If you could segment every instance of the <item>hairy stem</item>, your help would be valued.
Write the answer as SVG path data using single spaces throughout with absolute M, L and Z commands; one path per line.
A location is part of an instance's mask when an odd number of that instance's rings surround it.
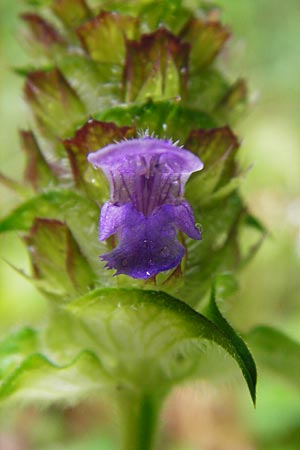
M 123 433 L 122 450 L 153 450 L 155 445 L 156 431 L 158 423 L 158 416 L 160 411 L 161 401 L 155 394 L 143 393 L 137 396 L 131 396 L 123 395 L 121 401 L 121 411 L 123 422 Z

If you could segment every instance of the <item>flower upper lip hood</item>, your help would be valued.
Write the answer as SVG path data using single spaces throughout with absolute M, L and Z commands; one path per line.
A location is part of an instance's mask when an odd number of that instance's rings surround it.
M 203 163 L 196 155 L 184 149 L 178 147 L 170 141 L 146 136 L 142 138 L 129 140 L 109 145 L 95 152 L 88 155 L 88 161 L 96 167 L 101 167 L 110 184 L 111 199 L 103 205 L 100 217 L 100 240 L 104 240 L 113 234 L 117 234 L 119 244 L 116 248 L 102 256 L 108 268 L 117 270 L 116 274 L 123 273 L 135 278 L 148 278 L 162 271 L 170 269 L 178 265 L 184 254 L 184 249 L 177 239 L 178 229 L 194 239 L 201 239 L 201 234 L 196 227 L 192 209 L 183 196 L 185 183 L 191 174 L 203 168 Z
M 191 173 L 203 169 L 203 163 L 197 156 L 189 151 L 179 147 L 171 142 L 170 140 L 163 140 L 147 136 L 139 139 L 124 140 L 123 142 L 111 144 L 99 150 L 99 151 L 88 154 L 88 161 L 91 163 L 101 167 L 105 171 L 105 167 L 118 166 L 124 162 L 124 158 L 137 157 L 143 157 L 149 160 L 155 155 L 160 155 L 162 160 L 161 163 L 166 163 L 165 169 L 170 168 L 175 171 L 177 170 L 181 173 Z

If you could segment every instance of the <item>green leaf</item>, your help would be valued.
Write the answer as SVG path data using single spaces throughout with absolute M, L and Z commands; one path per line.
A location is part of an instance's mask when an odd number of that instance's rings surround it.
M 125 385 L 129 383 L 147 389 L 151 386 L 155 386 L 159 382 L 160 386 L 173 384 L 179 376 L 184 378 L 190 375 L 191 369 L 190 364 L 185 369 L 187 373 L 182 373 L 182 365 L 187 362 L 182 354 L 178 358 L 178 351 L 182 349 L 182 343 L 193 345 L 195 339 L 212 341 L 225 349 L 239 364 L 248 385 L 253 401 L 255 400 L 255 391 L 256 375 L 254 363 L 243 342 L 236 335 L 229 325 L 215 313 L 213 318 L 215 322 L 211 321 L 191 308 L 183 302 L 163 292 L 151 291 L 144 291 L 137 289 L 99 289 L 67 305 L 66 309 L 81 318 L 99 344 L 103 364 L 120 383 Z
M 45 330 L 36 331 L 30 328 L 23 328 L 4 339 L 0 344 L 0 402 L 36 403 L 40 405 L 57 403 L 74 404 L 89 395 L 97 395 L 103 387 L 108 388 L 111 384 L 111 379 L 104 371 L 99 359 L 93 351 L 94 343 L 79 321 L 59 309 L 53 308 L 51 320 Z M 84 350 L 84 345 L 88 345 L 89 350 Z
M 187 92 L 188 72 L 188 60 L 189 46 L 164 28 L 161 28 L 153 33 L 141 35 L 141 41 L 128 41 L 126 46 L 127 50 L 124 74 L 125 101 L 129 102 L 133 101 L 142 102 L 148 99 L 154 99 L 158 100 L 166 98 L 175 98 L 179 96 L 185 97 Z
M 74 91 L 58 69 L 55 68 L 47 72 L 41 71 L 32 72 L 27 77 L 24 91 L 26 100 L 32 108 L 38 122 L 55 136 L 67 137 L 74 129 L 78 124 L 83 122 L 87 114 L 84 106 Z
M 191 71 L 197 72 L 209 65 L 214 59 L 219 52 L 230 35 L 229 30 L 218 22 L 203 21 L 205 20 L 193 18 L 192 17 L 181 32 L 180 37 L 191 44 L 190 60 L 191 64 Z
M 135 125 L 137 130 L 148 130 L 149 134 L 153 133 L 157 136 L 163 138 L 170 138 L 174 140 L 178 140 L 182 145 L 186 140 L 191 128 L 211 128 L 217 125 L 212 118 L 204 112 L 197 109 L 189 108 L 185 107 L 180 101 L 174 100 L 173 101 L 147 102 L 141 105 L 134 105 L 127 107 L 119 107 L 110 109 L 98 114 L 94 115 L 96 119 L 104 121 L 111 121 L 120 126 L 130 126 Z
M 36 333 L 33 329 L 29 328 L 23 328 L 10 335 L 3 340 L 0 344 L 0 381 L 13 372 L 17 368 L 24 358 L 37 351 L 38 345 L 38 339 Z
M 0 184 L 4 186 L 22 198 L 26 198 L 32 194 L 30 193 L 32 193 L 30 188 L 26 188 L 23 184 L 7 176 L 1 172 L 0 173 Z
M 229 127 L 224 127 L 207 130 L 192 130 L 184 146 L 191 150 L 200 157 L 204 164 L 204 168 L 203 173 L 195 175 L 187 186 L 187 195 L 194 199 L 200 205 L 210 202 L 210 195 L 228 183 L 234 178 L 236 170 L 235 156 L 239 147 L 239 142 Z
M 95 10 L 98 10 L 104 8 L 110 11 L 115 11 L 130 14 L 136 16 L 142 14 L 144 6 L 147 10 L 147 16 L 149 13 L 150 18 L 154 18 L 158 15 L 154 11 L 157 7 L 161 12 L 160 4 L 166 4 L 164 11 L 171 16 L 165 19 L 170 23 L 181 22 L 181 15 L 184 15 L 184 11 L 189 11 L 190 15 L 194 12 L 202 16 L 208 14 L 212 11 L 215 12 L 217 5 L 213 2 L 205 0 L 165 0 L 159 3 L 154 0 L 132 0 L 128 1 L 120 0 L 111 0 L 108 2 L 105 0 L 90 0 L 89 2 Z M 46 2 L 50 0 L 32 0 L 30 1 Z M 157 27 L 160 26 L 158 22 Z
M 247 216 L 245 220 L 246 224 L 260 232 L 266 234 L 268 233 L 268 230 L 260 220 L 251 214 L 249 213 Z
M 229 196 L 232 192 L 237 191 L 243 182 L 247 173 L 247 169 L 246 171 L 244 171 L 232 174 L 232 176 L 230 180 L 224 185 L 218 186 L 213 192 L 208 195 L 207 195 L 205 199 L 201 200 L 202 205 L 207 205 L 210 203 L 215 203 Z
M 65 45 L 64 39 L 54 27 L 40 16 L 32 13 L 22 14 L 21 18 L 23 22 L 20 28 L 20 34 L 22 38 L 20 41 L 30 55 L 35 59 L 35 63 L 45 61 L 54 56 L 55 52 L 59 50 L 59 48 Z
M 67 28 L 74 28 L 80 25 L 84 22 L 92 17 L 92 14 L 85 0 L 53 0 L 50 5 L 52 10 L 56 15 L 64 24 Z
M 185 145 L 200 157 L 204 163 L 205 167 L 213 165 L 217 160 L 229 156 L 226 154 L 231 153 L 239 147 L 239 143 L 237 138 L 229 127 L 225 126 L 226 127 L 217 128 L 206 130 L 192 130 Z
M 217 305 L 217 301 L 221 301 L 224 297 L 228 295 L 228 287 L 230 292 L 235 289 L 236 285 L 232 285 L 232 277 L 227 275 L 217 277 L 213 284 L 210 300 L 207 308 L 205 314 L 222 332 L 226 336 L 233 346 L 236 352 L 234 356 L 242 371 L 249 388 L 254 405 L 255 403 L 255 398 L 257 375 L 256 366 L 253 358 L 243 339 L 238 335 L 222 315 Z
M 38 144 L 33 132 L 29 131 L 21 131 L 20 134 L 22 148 L 26 155 L 26 166 L 24 174 L 25 181 L 32 186 L 34 190 L 38 191 L 40 189 L 45 186 L 50 186 L 57 183 L 56 178 L 45 159 Z
M 248 214 L 247 209 L 237 191 L 233 191 L 228 195 L 220 198 L 216 198 L 212 201 L 204 204 L 200 207 L 191 199 L 191 203 L 194 208 L 196 221 L 201 224 L 203 240 L 201 241 L 186 240 L 188 254 L 187 263 L 187 267 L 184 276 L 184 285 L 177 295 L 181 298 L 186 298 L 190 305 L 196 305 L 207 292 L 214 277 L 221 272 L 236 272 L 242 269 L 247 262 L 256 254 L 267 234 L 265 229 L 252 221 Z M 245 242 L 248 242 L 248 237 L 250 237 L 250 242 L 245 247 Z M 251 234 L 245 239 L 245 233 Z
M 91 394 L 96 395 L 102 388 L 132 392 L 150 392 L 159 388 L 162 393 L 169 389 L 174 383 L 191 377 L 196 373 L 201 375 L 201 358 L 205 362 L 206 342 L 210 341 L 220 346 L 236 360 L 243 372 L 253 398 L 255 381 L 251 358 L 247 359 L 244 347 L 228 325 L 224 326 L 224 319 L 220 320 L 220 314 L 214 317 L 215 323 L 192 309 L 183 302 L 163 292 L 134 289 L 98 289 L 83 297 L 70 303 L 62 310 L 55 308 L 50 321 L 45 330 L 39 336 L 32 330 L 25 329 L 7 339 L 0 347 L 2 383 L 0 387 L 0 401 L 18 401 L 50 404 L 60 402 L 72 404 Z
M 11 231 L 28 231 L 32 225 L 35 217 L 61 220 L 67 224 L 71 231 L 83 254 L 95 272 L 98 276 L 99 283 L 107 279 L 107 272 L 99 262 L 99 255 L 105 251 L 105 244 L 98 242 L 98 232 L 97 230 L 100 210 L 96 203 L 74 191 L 65 190 L 54 190 L 43 193 L 34 197 L 21 205 L 17 208 L 0 222 L 0 233 Z
M 109 64 L 98 63 L 94 61 L 86 54 L 66 54 L 56 58 L 56 62 L 59 69 L 72 88 L 85 106 L 90 115 L 96 112 L 110 107 L 119 103 L 121 98 L 120 91 L 120 86 L 122 74 L 121 68 L 116 67 L 115 65 Z
M 143 25 L 147 31 L 151 32 L 155 30 L 160 27 L 164 27 L 172 32 L 177 34 L 182 29 L 184 25 L 190 17 L 191 13 L 190 10 L 184 7 L 181 0 L 174 0 L 172 1 L 149 2 L 144 5 L 142 3 L 139 12 L 139 16 Z
M 221 118 L 228 118 L 233 119 L 237 116 L 240 115 L 244 108 L 247 101 L 247 86 L 245 80 L 239 78 L 233 85 L 229 86 L 227 90 L 216 106 L 215 111 L 217 115 Z
M 56 304 L 50 309 L 46 325 L 39 333 L 39 338 L 42 345 L 37 351 L 42 352 L 50 359 L 60 365 L 64 365 L 69 361 L 75 359 L 78 353 L 87 349 L 91 351 L 101 359 L 101 350 L 98 343 L 80 318 L 76 317 Z
M 192 206 L 196 206 L 195 213 L 196 220 L 201 223 L 203 231 L 203 241 L 195 241 L 187 240 L 188 251 L 187 266 L 184 278 L 185 280 L 184 286 L 180 292 L 180 298 L 186 298 L 189 304 L 193 305 L 197 304 L 210 288 L 211 282 L 214 276 L 221 272 L 231 271 L 236 270 L 240 267 L 241 261 L 239 249 L 239 224 L 244 212 L 244 206 L 240 197 L 235 191 L 228 196 L 221 200 L 197 209 L 197 204 L 192 202 Z
M 94 203 L 87 200 L 75 191 L 63 190 L 56 189 L 58 190 L 51 190 L 47 192 L 39 194 L 25 202 L 17 208 L 0 222 L 0 232 L 15 231 L 28 231 L 36 217 L 55 218 L 67 219 L 69 213 L 76 210 L 76 205 L 81 211 L 85 204 L 88 207 L 84 209 L 90 209 L 90 213 L 92 213 L 99 210 Z
M 198 108 L 201 104 L 201 109 L 207 113 L 210 113 L 216 115 L 220 103 L 228 91 L 229 87 L 229 84 L 222 73 L 214 68 L 210 67 L 197 72 L 197 73 L 189 73 L 188 94 L 187 105 L 192 108 Z M 218 124 L 223 125 L 227 124 L 226 116 L 220 114 L 218 117 Z
M 77 356 L 74 360 L 65 365 L 58 365 L 54 363 L 41 354 L 33 354 L 26 358 L 12 374 L 12 375 L 5 380 L 0 387 L 0 401 L 4 402 L 7 401 L 44 404 L 62 403 L 65 404 L 74 404 L 90 395 L 94 396 L 100 393 L 104 386 L 108 387 L 109 381 L 97 357 L 92 352 L 84 351 Z
M 93 60 L 101 63 L 110 64 L 117 64 L 122 65 L 125 59 L 126 49 L 125 43 L 127 39 L 134 39 L 138 37 L 138 23 L 137 19 L 132 17 L 118 14 L 116 12 L 112 13 L 106 11 L 102 11 L 99 15 L 81 25 L 77 30 L 78 35 L 84 48 Z
M 248 343 L 254 354 L 259 366 L 271 371 L 287 382 L 292 384 L 298 388 L 300 388 L 300 379 L 299 375 L 300 371 L 300 344 L 282 332 L 274 328 L 267 326 L 259 326 L 250 331 L 246 337 Z
M 27 5 L 33 8 L 40 8 L 50 6 L 53 0 L 23 0 L 24 3 L 27 7 Z
M 37 280 L 39 285 L 45 292 L 55 294 L 60 300 L 76 295 L 81 295 L 92 288 L 96 279 L 91 268 L 82 254 L 78 245 L 66 224 L 57 220 L 49 219 L 36 218 L 30 232 L 26 235 L 25 240 L 30 253 L 33 272 L 33 277 Z

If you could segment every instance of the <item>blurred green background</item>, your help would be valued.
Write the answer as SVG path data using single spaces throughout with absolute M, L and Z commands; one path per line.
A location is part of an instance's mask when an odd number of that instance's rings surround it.
M 240 275 L 240 290 L 226 310 L 227 316 L 236 328 L 245 332 L 255 325 L 264 323 L 275 326 L 300 342 L 300 97 L 299 71 L 300 13 L 299 0 L 217 0 L 223 10 L 222 19 L 233 30 L 233 36 L 222 57 L 230 78 L 244 77 L 248 80 L 250 103 L 249 108 L 235 130 L 244 144 L 239 156 L 242 167 L 252 167 L 241 188 L 250 208 L 270 230 L 270 234 L 256 257 Z M 172 450 L 294 450 L 300 449 L 300 392 L 271 375 L 262 371 L 259 378 L 257 410 L 253 410 L 244 386 L 210 386 L 204 385 L 182 388 L 170 400 L 165 413 L 165 426 L 166 442 L 175 441 Z M 65 411 L 51 410 L 43 413 L 33 410 L 0 412 L 0 450 L 57 450 L 62 449 L 109 450 L 115 448 L 110 436 L 115 425 L 105 405 L 85 405 L 78 409 Z M 22 98 L 22 81 L 11 69 L 26 61 L 17 40 L 18 15 L 22 5 L 16 0 L 0 0 L 0 170 L 18 179 L 22 175 L 23 157 L 19 149 L 18 128 L 26 126 L 27 114 Z M 47 305 L 39 293 L 7 263 L 12 263 L 18 268 L 26 269 L 28 262 L 22 245 L 15 235 L 0 236 L 0 338 L 8 329 L 24 324 L 36 325 L 47 312 Z M 18 199 L 4 187 L 0 187 L 0 216 L 4 215 Z M 95 428 L 95 416 L 99 423 Z

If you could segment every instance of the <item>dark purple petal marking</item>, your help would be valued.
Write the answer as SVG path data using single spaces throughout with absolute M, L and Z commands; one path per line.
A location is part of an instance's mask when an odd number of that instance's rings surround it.
M 111 190 L 111 200 L 104 204 L 101 210 L 99 240 L 105 240 L 110 236 L 116 234 L 118 239 L 118 246 L 107 254 L 101 255 L 108 269 L 117 269 L 116 274 L 126 274 L 132 277 L 146 279 L 162 271 L 168 270 L 178 265 L 184 254 L 184 249 L 177 239 L 178 229 L 193 239 L 201 239 L 201 235 L 195 224 L 194 216 L 190 206 L 183 196 L 185 184 L 191 173 L 203 169 L 203 164 L 197 156 L 187 150 L 179 148 L 169 141 L 148 137 L 143 137 L 109 145 L 95 152 L 88 155 L 88 161 L 97 167 L 101 168 L 109 181 Z

